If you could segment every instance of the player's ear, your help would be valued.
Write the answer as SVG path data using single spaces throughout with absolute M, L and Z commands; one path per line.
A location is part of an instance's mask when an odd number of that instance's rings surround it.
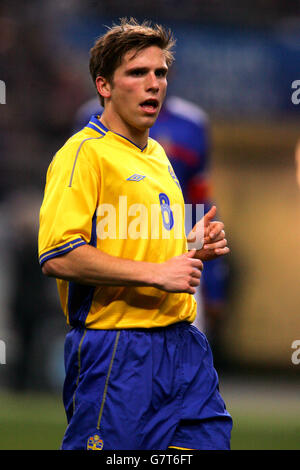
M 111 85 L 110 83 L 106 78 L 101 76 L 97 76 L 96 81 L 95 80 L 97 90 L 100 95 L 105 99 L 110 98 L 111 94 Z

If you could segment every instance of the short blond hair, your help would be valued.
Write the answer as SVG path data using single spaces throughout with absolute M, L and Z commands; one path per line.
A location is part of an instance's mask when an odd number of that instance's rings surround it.
M 97 76 L 102 76 L 111 82 L 116 69 L 122 62 L 124 55 L 129 51 L 134 49 L 137 53 L 146 48 L 155 45 L 162 49 L 165 54 L 167 66 L 170 67 L 174 59 L 173 49 L 175 45 L 175 40 L 171 31 L 158 24 L 151 25 L 150 21 L 145 21 L 140 24 L 133 18 L 121 18 L 119 25 L 114 25 L 102 36 L 98 38 L 90 51 L 90 59 L 89 68 L 92 79 L 95 85 Z M 101 104 L 105 104 L 103 98 L 100 96 Z

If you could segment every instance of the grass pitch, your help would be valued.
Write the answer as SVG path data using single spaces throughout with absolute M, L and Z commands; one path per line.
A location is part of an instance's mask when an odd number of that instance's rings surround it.
M 234 424 L 232 435 L 232 450 L 300 450 L 300 407 L 296 388 L 288 389 L 277 386 L 270 395 L 269 390 L 273 385 L 261 385 L 255 387 L 248 383 L 243 384 L 224 382 L 223 388 L 222 394 L 226 401 L 227 407 L 233 418 Z M 66 419 L 60 395 L 40 394 L 29 392 L 25 394 L 2 391 L 0 395 L 0 450 L 59 450 L 66 425 Z

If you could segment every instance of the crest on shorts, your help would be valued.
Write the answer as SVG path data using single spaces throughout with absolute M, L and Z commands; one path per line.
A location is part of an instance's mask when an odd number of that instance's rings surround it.
M 103 448 L 103 441 L 98 434 L 96 434 L 94 435 L 89 437 L 87 441 L 87 450 L 102 450 Z

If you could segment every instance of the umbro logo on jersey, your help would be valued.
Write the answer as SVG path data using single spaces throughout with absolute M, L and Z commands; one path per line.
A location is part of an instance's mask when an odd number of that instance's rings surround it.
M 144 179 L 147 176 L 137 174 L 133 174 L 133 175 L 126 179 L 129 181 L 134 181 L 138 182 Z

